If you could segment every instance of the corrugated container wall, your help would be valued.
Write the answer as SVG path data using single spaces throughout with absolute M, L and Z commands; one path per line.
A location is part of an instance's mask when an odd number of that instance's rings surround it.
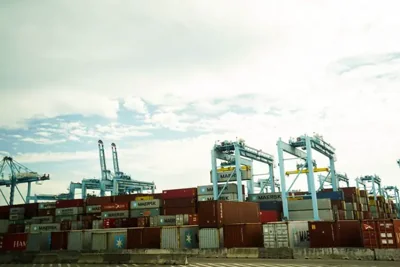
M 105 196 L 103 197 L 90 197 L 86 199 L 86 205 L 91 206 L 96 205 L 100 205 L 110 203 L 112 202 L 112 197 L 110 196 Z
M 123 211 L 128 210 L 130 209 L 129 204 L 128 202 L 124 202 L 120 203 L 115 203 L 103 204 L 101 210 L 102 208 L 102 212 L 117 211 Z
M 107 232 L 105 231 L 96 231 L 92 233 L 92 251 L 106 251 L 107 249 L 108 244 L 107 241 Z
M 9 220 L 0 220 L 0 233 L 7 233 L 8 231 L 9 225 L 9 223 L 10 225 Z
M 130 208 L 131 210 L 136 209 L 148 209 L 159 208 L 161 207 L 163 202 L 159 199 L 156 199 L 152 200 L 131 201 Z
M 263 227 L 264 247 L 269 248 L 280 248 L 287 247 L 291 248 L 300 247 L 310 247 L 309 236 L 309 229 L 307 221 L 289 221 L 287 222 L 280 222 L 264 224 Z
M 83 207 L 74 207 L 70 208 L 57 208 L 56 211 L 56 216 L 72 216 L 76 215 L 83 214 Z
M 262 247 L 263 240 L 262 236 L 262 232 L 263 232 L 261 223 L 256 223 L 254 224 L 239 224 L 225 225 L 223 226 L 224 246 L 225 248 L 244 247 Z
M 108 234 L 107 238 L 108 240 L 108 245 L 107 247 L 109 251 L 112 251 L 126 249 L 127 247 L 127 231 L 126 229 L 124 230 L 118 230 L 106 233 Z
M 27 233 L 15 233 L 17 234 L 12 233 L 14 234 L 10 234 L 0 235 L 1 245 L 2 243 L 2 245 L 0 249 L 2 251 L 22 251 L 26 250 L 27 245 L 28 235 Z
M 375 248 L 379 248 L 379 245 L 377 227 L 376 222 L 373 220 L 365 220 L 361 221 L 361 229 L 363 244 L 364 247 L 373 249 Z
M 84 205 L 84 200 L 82 199 L 74 199 L 70 200 L 62 200 L 56 201 L 56 208 L 64 208 L 79 207 L 83 207 Z
M 29 233 L 28 236 L 27 242 L 27 246 L 26 250 L 29 251 L 49 251 L 51 247 L 51 232 L 44 232 L 40 233 Z
M 58 223 L 52 223 L 50 224 L 33 224 L 29 226 L 28 231 L 31 233 L 45 232 L 60 231 L 60 224 Z
M 199 230 L 199 248 L 202 249 L 214 249 L 223 248 L 224 240 L 223 232 L 223 228 L 203 228 Z
M 68 234 L 68 248 L 66 248 L 70 251 L 90 251 L 92 248 L 92 231 L 70 231 Z
M 161 249 L 187 249 L 198 248 L 198 230 L 199 230 L 197 226 L 187 226 L 183 227 L 163 227 L 161 230 Z
M 135 218 L 147 216 L 148 217 L 153 216 L 157 216 L 162 215 L 162 209 L 158 208 L 153 208 L 151 209 L 135 209 L 130 211 L 130 216 L 131 218 Z
M 52 232 L 51 235 L 51 250 L 67 250 L 68 246 L 68 232 Z
M 161 238 L 160 240 L 161 234 L 161 228 L 157 227 L 152 227 L 154 228 L 131 228 L 127 229 L 127 236 L 128 240 L 127 245 L 127 249 L 136 249 L 151 248 L 158 249 L 160 248 Z
M 184 188 L 182 189 L 164 190 L 163 189 L 163 194 L 162 198 L 165 200 L 166 199 L 187 198 L 193 198 L 197 196 L 197 188 Z
M 258 203 L 250 202 L 239 202 L 217 201 L 206 201 L 204 202 L 198 202 L 198 206 L 199 226 L 202 228 L 219 228 L 223 226 L 223 225 L 239 223 L 260 223 L 260 212 Z

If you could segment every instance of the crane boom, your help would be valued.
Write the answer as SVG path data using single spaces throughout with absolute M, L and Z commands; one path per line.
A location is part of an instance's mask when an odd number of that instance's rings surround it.
M 101 170 L 101 174 L 102 180 L 107 180 L 107 170 L 105 156 L 104 145 L 102 140 L 100 140 L 98 141 L 99 155 Z
M 119 163 L 118 159 L 117 148 L 115 143 L 113 143 L 111 144 L 112 150 L 112 155 L 113 159 L 114 171 L 115 175 L 118 176 L 121 174 L 119 167 Z

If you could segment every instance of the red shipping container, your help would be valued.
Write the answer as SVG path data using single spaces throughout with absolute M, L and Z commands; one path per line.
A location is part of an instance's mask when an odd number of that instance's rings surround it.
M 112 202 L 112 197 L 110 196 L 105 196 L 103 197 L 90 197 L 86 199 L 86 204 L 87 206 L 96 205 L 100 205 L 110 203 Z
M 182 207 L 180 208 L 164 208 L 163 210 L 163 214 L 166 215 L 171 215 L 188 214 L 193 214 L 197 213 L 197 211 L 196 207 Z
M 237 247 L 235 248 L 248 247 L 263 247 L 263 233 L 262 224 L 258 223 L 254 224 L 242 224 L 224 225 L 223 229 L 224 247 L 227 248 L 232 248 Z
M 150 217 L 139 217 L 137 223 L 139 228 L 140 227 L 149 227 L 150 225 Z
M 84 200 L 82 199 L 74 199 L 70 200 L 60 200 L 56 201 L 56 208 L 66 208 L 79 207 L 83 207 L 84 205 Z
M 9 213 L 10 207 L 11 206 L 0 206 L 0 213 Z
M 373 220 L 364 220 L 362 221 L 361 222 L 361 226 L 363 245 L 364 247 L 373 249 L 375 248 L 379 248 L 378 236 L 376 222 Z
M 397 248 L 400 248 L 400 219 L 393 219 L 393 223 L 395 236 L 395 240 L 397 245 Z
M 189 214 L 188 217 L 188 224 L 191 225 L 198 225 L 198 215 L 196 214 Z
M 38 216 L 55 216 L 56 209 L 39 209 L 38 212 Z
M 25 225 L 23 224 L 10 224 L 8 227 L 8 233 L 24 233 L 25 231 Z
M 1 235 L 0 244 L 0 250 L 3 251 L 24 251 L 26 248 L 27 241 L 28 235 L 27 233 L 18 233 L 16 234 L 7 234 Z
M 82 223 L 82 228 L 83 230 L 92 229 L 93 227 L 93 221 L 91 220 L 83 220 Z
M 164 190 L 163 191 L 163 199 L 169 199 L 188 198 L 193 198 L 197 196 L 197 188 L 184 188 L 182 189 Z
M 192 207 L 196 206 L 197 202 L 197 198 L 195 197 L 192 197 L 188 198 L 182 198 L 168 199 L 164 199 L 163 202 L 163 207 L 166 208 L 177 208 L 188 207 Z
M 107 218 L 109 219 L 104 219 L 103 222 L 103 228 L 106 229 L 111 228 L 115 228 L 116 222 L 115 224 L 116 219 L 114 218 Z
M 277 211 L 273 211 L 272 210 L 268 211 L 260 211 L 260 219 L 261 223 L 265 223 L 272 222 L 281 221 L 281 212 Z
M 51 250 L 67 250 L 68 246 L 68 232 L 52 232 L 51 235 Z
M 157 227 L 152 227 L 150 228 L 131 228 L 127 229 L 127 249 L 145 249 L 145 248 L 149 249 L 151 248 L 158 249 L 160 248 L 161 240 L 161 228 Z
M 111 211 L 129 210 L 130 208 L 130 207 L 129 203 L 125 202 L 121 203 L 122 202 L 118 203 L 113 203 L 103 204 L 101 208 L 102 212 Z
M 398 247 L 396 238 L 397 238 L 395 231 L 395 228 L 392 220 L 378 219 L 380 220 L 376 220 L 377 229 L 379 244 L 379 248 L 385 249 L 392 248 L 396 248 Z

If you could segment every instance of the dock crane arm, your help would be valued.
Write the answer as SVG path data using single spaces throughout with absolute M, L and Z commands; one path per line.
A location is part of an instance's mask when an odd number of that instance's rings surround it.
M 99 155 L 101 170 L 101 174 L 102 180 L 107 180 L 108 176 L 107 174 L 107 170 L 105 156 L 104 145 L 102 140 L 100 140 L 98 141 Z
M 112 152 L 113 162 L 114 168 L 114 172 L 116 176 L 120 176 L 121 174 L 119 166 L 118 156 L 117 152 L 117 148 L 115 143 L 113 143 L 111 144 Z

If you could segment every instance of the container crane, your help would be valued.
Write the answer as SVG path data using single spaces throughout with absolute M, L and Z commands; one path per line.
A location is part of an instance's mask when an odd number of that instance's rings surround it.
M 331 177 L 333 191 L 338 191 L 338 180 L 336 176 L 335 165 L 336 158 L 335 149 L 332 145 L 323 140 L 323 137 L 315 133 L 313 136 L 302 135 L 294 139 L 290 138 L 289 143 L 284 143 L 280 137 L 277 143 L 279 162 L 281 186 L 283 211 L 284 217 L 289 220 L 288 199 L 289 195 L 288 194 L 295 183 L 300 174 L 305 173 L 307 174 L 308 191 L 311 195 L 314 220 L 318 221 L 320 220 L 316 193 L 314 173 L 317 172 L 328 172 L 327 176 Z M 295 157 L 295 159 L 300 159 L 302 163 L 297 164 L 297 170 L 293 171 L 285 171 L 284 160 L 288 160 L 284 158 L 284 152 L 285 152 Z M 313 149 L 314 150 L 325 156 L 329 159 L 330 164 L 329 168 L 318 168 L 316 163 L 312 156 Z M 286 177 L 292 174 L 297 174 L 297 175 L 287 190 L 286 186 Z
M 387 199 L 391 199 L 395 201 L 396 207 L 396 209 L 397 217 L 400 218 L 400 200 L 399 189 L 395 186 L 385 186 L 383 189 L 387 197 Z
M 244 139 L 240 139 L 234 142 L 230 141 L 216 142 L 216 143 L 211 151 L 212 165 L 211 173 L 210 174 L 213 187 L 214 200 L 218 200 L 231 179 L 237 181 L 238 201 L 243 201 L 242 182 L 244 180 L 250 181 L 251 186 L 247 188 L 252 194 L 254 185 L 252 171 L 252 162 L 256 161 L 267 164 L 269 166 L 269 170 L 267 182 L 272 192 L 275 192 L 274 171 L 273 173 L 274 165 L 274 157 L 271 155 L 261 150 L 246 145 Z M 221 164 L 220 168 L 217 167 L 217 159 L 224 160 Z M 224 185 L 220 192 L 218 190 L 218 183 L 224 183 Z
M 0 164 L 0 173 L 2 177 L 0 181 L 0 186 L 10 187 L 10 197 L 8 202 L 1 190 L 0 191 L 4 199 L 8 205 L 13 205 L 15 196 L 15 189 L 19 193 L 24 202 L 29 203 L 31 195 L 31 183 L 34 182 L 38 183 L 42 181 L 50 180 L 50 174 L 45 174 L 41 175 L 36 172 L 34 172 L 28 168 L 14 160 L 13 157 L 5 156 Z M 27 195 L 25 199 L 24 198 L 19 190 L 17 184 L 27 183 L 28 185 L 27 191 Z M 4 173 L 8 167 L 9 171 L 9 179 L 4 179 Z
M 320 183 L 319 191 L 321 191 L 324 187 L 325 184 L 332 185 L 332 182 L 331 175 L 323 176 L 325 175 L 320 175 L 319 174 L 318 179 Z M 349 184 L 349 180 L 346 173 L 343 174 L 341 173 L 336 172 L 336 176 L 338 181 L 338 187 L 340 182 L 344 182 L 348 188 L 350 186 Z
M 365 183 L 366 184 L 366 189 L 368 190 L 368 194 L 371 195 L 373 195 L 375 201 L 377 200 L 377 196 L 381 195 L 382 197 L 383 195 L 383 194 L 381 186 L 381 179 L 379 176 L 375 175 L 365 175 L 367 176 L 360 177 L 361 182 Z M 371 186 L 367 186 L 368 184 Z

